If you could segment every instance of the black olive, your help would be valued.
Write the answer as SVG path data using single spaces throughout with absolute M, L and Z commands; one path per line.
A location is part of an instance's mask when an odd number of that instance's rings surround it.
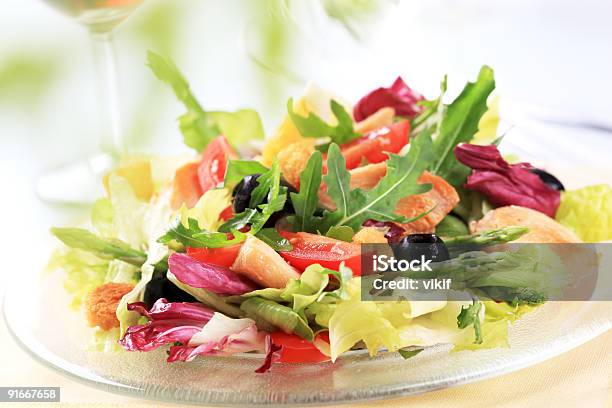
M 430 260 L 433 262 L 439 262 L 448 260 L 450 258 L 448 250 L 442 239 L 434 234 L 411 234 L 404 237 L 396 244 L 392 245 L 395 257 L 398 259 L 413 260 L 417 259 L 420 260 L 422 255 L 425 260 Z
M 260 174 L 246 175 L 236 186 L 233 191 L 233 209 L 235 214 L 242 213 L 249 205 L 252 192 L 258 184 L 257 180 Z
M 166 272 L 156 271 L 153 275 L 152 279 L 146 284 L 143 300 L 149 309 L 158 299 L 163 298 L 167 299 L 170 302 L 196 302 L 197 300 L 189 294 L 179 288 L 166 277 Z
M 541 180 L 543 182 L 550 187 L 555 190 L 560 191 L 565 191 L 564 185 L 562 184 L 560 180 L 553 175 L 541 169 L 535 168 L 531 168 L 530 172 L 537 175 Z
M 258 184 L 257 179 L 262 175 L 260 174 L 246 175 L 236 186 L 233 191 L 233 209 L 236 214 L 243 212 L 247 208 L 248 208 L 252 192 Z M 289 193 L 293 192 L 296 193 L 296 189 L 283 179 L 281 177 L 280 185 L 287 188 L 287 198 L 283 208 L 283 212 L 290 214 L 295 212 L 290 197 Z

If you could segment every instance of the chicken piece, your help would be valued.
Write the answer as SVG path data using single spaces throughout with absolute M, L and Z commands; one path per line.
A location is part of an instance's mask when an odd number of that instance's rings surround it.
M 470 229 L 473 233 L 510 226 L 524 226 L 530 228 L 529 232 L 513 242 L 521 243 L 577 243 L 582 242 L 576 234 L 564 226 L 542 213 L 532 209 L 518 206 L 505 206 L 493 210 L 487 213 L 481 220 L 470 223 Z
M 299 279 L 300 274 L 291 266 L 273 249 L 268 245 L 254 236 L 249 235 L 239 251 L 238 255 L 231 268 L 235 272 L 246 277 L 264 287 L 279 288 L 284 288 L 289 279 Z
M 431 190 L 425 193 L 406 197 L 401 199 L 396 206 L 395 212 L 408 218 L 416 216 L 424 212 L 431 210 L 427 215 L 415 221 L 401 225 L 409 234 L 416 233 L 433 233 L 436 226 L 455 206 L 459 201 L 459 197 L 455 189 L 442 178 L 425 171 L 417 180 L 422 184 L 432 184 Z M 350 171 L 351 175 L 350 188 L 370 189 L 376 186 L 380 180 L 386 173 L 386 162 L 363 166 Z M 334 209 L 333 200 L 322 190 L 319 194 L 320 201 L 326 208 Z
M 177 169 L 174 176 L 172 188 L 171 205 L 173 209 L 179 209 L 184 203 L 189 208 L 193 207 L 204 193 L 200 185 L 198 174 L 199 162 L 190 162 Z
M 306 167 L 308 161 L 313 152 L 315 151 L 313 139 L 305 139 L 291 144 L 281 150 L 278 154 L 279 166 L 285 180 L 290 184 L 296 188 L 299 188 L 300 176 Z
M 106 283 L 95 288 L 87 296 L 85 304 L 86 308 L 86 315 L 89 325 L 93 327 L 97 326 L 106 331 L 119 326 L 119 322 L 116 316 L 116 310 L 120 301 L 124 295 L 130 292 L 135 286 L 128 283 Z
M 382 127 L 391 125 L 395 116 L 395 110 L 391 107 L 383 107 L 376 112 L 359 122 L 355 124 L 354 129 L 357 133 L 364 134 L 382 128 Z
M 428 214 L 419 219 L 409 223 L 401 225 L 408 234 L 421 233 L 433 233 L 436 227 L 452 209 L 456 206 L 459 201 L 459 197 L 455 189 L 444 179 L 425 171 L 418 179 L 419 184 L 432 184 L 431 190 L 425 193 L 406 197 L 400 200 L 396 207 L 395 212 L 408 218 L 417 216 L 424 212 L 430 211 Z
M 385 236 L 385 232 L 381 229 L 374 227 L 364 227 L 354 235 L 352 241 L 359 244 L 367 244 L 378 243 L 387 244 L 388 242 Z

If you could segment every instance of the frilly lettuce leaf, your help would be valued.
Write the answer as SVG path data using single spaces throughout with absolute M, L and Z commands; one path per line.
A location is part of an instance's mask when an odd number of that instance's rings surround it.
M 194 219 L 198 222 L 198 226 L 201 230 L 212 231 L 216 231 L 221 224 L 220 216 L 221 212 L 231 204 L 231 196 L 229 191 L 225 189 L 214 189 L 206 191 L 193 208 L 189 209 L 183 204 L 180 210 L 181 223 L 188 229 L 188 218 Z
M 63 284 L 66 291 L 72 296 L 71 307 L 76 309 L 80 307 L 89 291 L 105 282 L 105 277 L 109 267 L 109 261 L 101 259 L 88 252 L 77 249 L 69 248 L 62 248 L 53 252 L 48 262 L 46 269 L 50 272 L 61 268 L 66 275 Z
M 611 185 L 601 184 L 586 187 L 576 190 L 568 191 L 561 193 L 561 202 L 556 214 L 556 220 L 573 230 L 580 238 L 586 242 L 597 242 L 601 241 L 612 240 L 612 189 Z

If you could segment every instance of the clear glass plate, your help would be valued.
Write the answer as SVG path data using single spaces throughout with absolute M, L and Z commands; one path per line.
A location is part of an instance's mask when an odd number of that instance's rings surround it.
M 62 287 L 60 274 L 42 276 L 24 273 L 9 283 L 4 300 L 5 319 L 15 339 L 35 358 L 69 376 L 105 390 L 153 400 L 214 405 L 244 405 L 259 404 L 282 405 L 341 403 L 396 397 L 425 392 L 466 383 L 524 368 L 560 354 L 581 344 L 612 328 L 612 302 L 565 302 L 549 303 L 517 322 L 511 329 L 510 348 L 475 351 L 449 352 L 450 345 L 435 345 L 407 361 L 395 354 L 383 355 L 371 360 L 365 353 L 353 353 L 334 363 L 304 364 L 278 364 L 267 374 L 255 374 L 254 369 L 260 365 L 260 357 L 249 355 L 229 357 L 202 357 L 188 363 L 166 363 L 164 350 L 148 353 L 104 353 L 91 350 L 91 330 L 85 326 L 84 317 L 66 307 L 69 301 Z M 23 301 L 23 293 L 28 293 L 28 302 Z

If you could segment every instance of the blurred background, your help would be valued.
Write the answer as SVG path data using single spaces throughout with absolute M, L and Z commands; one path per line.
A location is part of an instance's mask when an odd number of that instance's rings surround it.
M 572 166 L 599 165 L 608 167 L 612 138 L 612 24 L 612 2 L 599 0 L 426 0 L 146 0 L 115 31 L 121 116 L 128 150 L 131 154 L 165 154 L 186 153 L 175 118 L 184 111 L 167 87 L 156 79 L 145 65 L 147 49 L 171 57 L 183 71 L 206 110 L 232 110 L 247 107 L 259 110 L 268 134 L 275 129 L 284 113 L 287 97 L 298 95 L 309 80 L 351 101 L 375 87 L 390 84 L 398 74 L 412 87 L 431 97 L 437 95 L 440 78 L 448 73 L 450 90 L 459 90 L 467 80 L 475 77 L 482 63 L 495 68 L 498 94 L 502 97 L 502 115 L 512 128 L 507 144 L 524 155 Z M 96 153 L 100 145 L 100 101 L 96 94 L 94 65 L 87 29 L 41 0 L 3 0 L 3 11 L 0 15 L 0 181 L 4 192 L 0 205 L 5 232 L 1 249 L 27 258 L 31 248 L 20 243 L 32 236 L 45 235 L 50 225 L 66 223 L 86 213 L 79 208 L 45 204 L 35 196 L 34 187 L 38 176 L 65 163 Z M 76 4 L 90 0 L 72 0 Z

